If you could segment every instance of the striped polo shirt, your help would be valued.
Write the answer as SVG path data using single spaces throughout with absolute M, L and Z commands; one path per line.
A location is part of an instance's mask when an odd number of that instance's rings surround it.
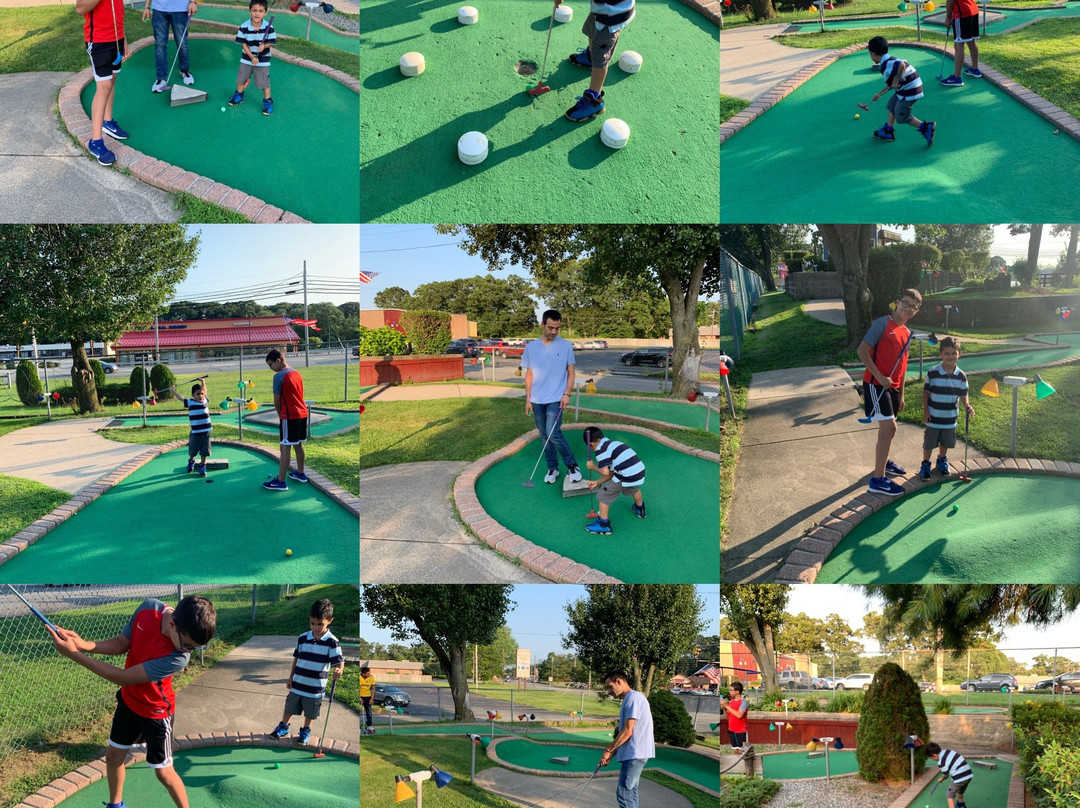
M 914 67 L 900 59 L 890 54 L 885 54 L 878 66 L 882 73 L 886 84 L 892 87 L 898 72 L 903 71 L 900 76 L 899 85 L 896 90 L 896 95 L 906 101 L 913 102 L 923 97 L 923 86 L 922 81 Z
M 635 0 L 591 0 L 590 10 L 595 16 L 595 20 L 598 30 L 606 28 L 612 32 L 618 31 L 630 22 L 635 17 Z
M 209 410 L 209 400 L 201 402 L 195 399 L 183 398 L 183 404 L 188 410 L 190 428 L 192 434 L 209 433 L 212 429 L 212 425 Z
M 943 365 L 940 363 L 928 372 L 923 388 L 928 394 L 928 406 L 929 418 L 925 425 L 940 429 L 955 429 L 958 421 L 958 399 L 968 393 L 968 385 L 966 375 L 958 366 L 951 375 L 944 370 Z
M 307 697 L 320 699 L 324 696 L 329 669 L 341 664 L 343 657 L 337 638 L 328 630 L 321 638 L 314 638 L 312 632 L 308 631 L 298 637 L 297 644 L 293 654 L 296 664 L 292 679 L 291 692 Z
M 948 775 L 954 784 L 961 784 L 970 781 L 973 777 L 973 773 L 966 759 L 957 752 L 952 750 L 942 749 L 939 755 L 937 763 L 943 773 Z
M 258 56 L 258 65 L 263 66 L 269 65 L 271 60 L 271 48 L 267 48 L 260 53 L 258 51 L 259 47 L 264 41 L 272 46 L 276 41 L 276 33 L 268 18 L 264 18 L 261 28 L 256 29 L 249 17 L 239 28 L 234 42 L 242 45 L 246 43 L 251 52 Z M 242 51 L 241 56 L 241 64 L 253 64 Z
M 596 449 L 596 464 L 601 468 L 611 467 L 615 479 L 625 486 L 629 487 L 643 485 L 645 478 L 645 467 L 643 463 L 632 449 L 622 442 L 606 438 L 601 438 Z

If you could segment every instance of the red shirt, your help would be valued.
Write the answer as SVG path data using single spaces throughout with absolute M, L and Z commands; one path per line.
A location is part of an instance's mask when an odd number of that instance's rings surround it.
M 900 390 L 906 373 L 907 365 L 907 347 L 911 333 L 906 326 L 896 324 L 891 317 L 886 318 L 884 334 L 878 341 L 872 354 L 874 363 L 880 372 L 884 374 L 891 374 L 891 388 Z M 867 383 L 877 382 L 867 369 L 864 373 L 863 381 Z M 901 360 L 896 362 L 899 355 Z
M 957 19 L 963 17 L 977 16 L 979 12 L 978 6 L 976 0 L 953 0 L 952 18 Z
M 182 669 L 188 658 L 176 650 L 171 638 L 162 633 L 162 624 L 165 614 L 164 604 L 149 600 L 142 604 L 130 621 L 130 645 L 125 662 L 125 669 L 155 660 L 170 658 L 176 661 L 170 666 Z M 155 681 L 121 687 L 120 694 L 126 705 L 136 714 L 146 718 L 159 719 L 168 717 L 174 712 L 175 698 L 172 686 L 172 675 Z
M 284 420 L 307 418 L 308 410 L 304 401 L 304 392 L 302 376 L 299 372 L 292 368 L 287 368 L 279 372 L 280 382 L 275 377 L 275 392 L 280 393 L 280 402 L 279 417 Z
M 742 733 L 747 732 L 747 723 L 746 714 L 738 716 L 728 711 L 728 730 L 732 732 Z M 740 697 L 736 700 L 729 701 L 729 710 L 733 710 L 737 713 L 742 711 L 746 703 L 744 699 Z
M 122 0 L 102 0 L 88 13 L 84 15 L 84 41 L 88 43 L 94 42 L 99 43 L 116 42 L 124 39 L 124 8 Z

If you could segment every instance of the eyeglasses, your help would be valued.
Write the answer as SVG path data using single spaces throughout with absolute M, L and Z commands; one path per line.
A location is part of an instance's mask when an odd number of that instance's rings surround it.
M 912 311 L 920 311 L 920 305 L 911 303 L 906 300 L 900 300 L 899 304 L 905 308 Z

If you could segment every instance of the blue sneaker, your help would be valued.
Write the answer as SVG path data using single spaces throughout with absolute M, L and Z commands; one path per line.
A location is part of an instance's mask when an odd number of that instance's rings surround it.
M 885 469 L 886 475 L 899 476 L 903 476 L 907 473 L 905 469 L 901 467 L 890 459 L 887 462 Z
M 297 742 L 302 745 L 306 745 L 309 741 L 310 736 L 311 732 L 310 727 L 305 726 L 300 729 L 297 738 Z
M 895 128 L 887 124 L 887 123 L 877 130 L 875 130 L 873 134 L 875 138 L 887 141 L 895 141 Z
M 919 130 L 926 140 L 928 146 L 932 146 L 932 145 L 936 131 L 936 123 L 932 121 L 924 121 Z
M 263 100 L 262 109 L 262 114 L 266 116 L 273 115 L 274 103 L 272 98 L 267 98 Z
M 284 722 L 280 722 L 268 735 L 273 738 L 279 738 L 286 737 L 289 732 L 289 725 Z
M 940 84 L 947 87 L 956 87 L 963 86 L 963 79 L 954 75 L 939 80 Z
M 646 518 L 646 508 L 643 502 L 642 505 L 632 504 L 632 510 L 635 515 L 642 519 Z
M 302 483 L 308 483 L 309 481 L 307 475 L 301 472 L 291 470 L 287 474 L 288 478 Z
M 197 472 L 200 477 L 205 478 L 207 475 L 206 467 L 204 463 L 200 463 L 197 467 Z
M 598 518 L 594 522 L 586 526 L 586 530 L 592 534 L 597 535 L 612 535 L 612 530 L 610 520 L 602 520 Z
M 931 480 L 931 465 L 929 460 L 924 460 L 921 464 L 919 476 L 922 480 Z
M 230 106 L 235 106 L 241 104 L 245 100 L 243 92 L 235 91 L 228 102 Z
M 130 136 L 127 132 L 121 128 L 117 121 L 113 120 L 103 122 L 103 131 L 115 139 L 120 140 L 125 140 Z
M 194 468 L 195 462 L 194 458 L 189 458 L 187 465 L 187 473 L 191 473 Z
M 570 55 L 569 60 L 574 65 L 591 69 L 593 65 L 588 47 Z
M 115 154 L 105 146 L 104 138 L 95 140 L 91 139 L 87 144 L 88 150 L 98 160 L 99 164 L 109 166 L 115 163 Z
M 288 489 L 286 482 L 274 478 L 262 484 L 265 489 L 273 491 L 287 491 Z
M 868 488 L 869 492 L 889 496 L 898 496 L 904 493 L 903 488 L 890 480 L 886 477 L 877 478 L 871 476 Z
M 108 808 L 126 808 L 126 804 L 122 801 L 118 803 L 110 803 L 106 802 L 102 804 Z
M 943 456 L 938 456 L 935 466 L 938 472 L 944 476 L 949 476 L 951 472 L 948 462 L 947 457 Z
M 983 72 L 977 68 L 965 67 L 963 71 L 964 74 L 973 78 L 983 78 Z
M 582 96 L 578 98 L 577 102 L 574 107 L 567 111 L 566 118 L 574 122 L 582 122 L 590 119 L 603 112 L 605 108 L 603 100 L 603 90 L 598 94 L 590 90 L 586 90 Z

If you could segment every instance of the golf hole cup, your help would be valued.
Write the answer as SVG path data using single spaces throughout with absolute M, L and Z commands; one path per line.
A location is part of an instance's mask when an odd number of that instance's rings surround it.
M 619 66 L 624 72 L 632 74 L 638 72 L 642 66 L 643 60 L 641 55 L 634 51 L 624 51 L 619 58 Z
M 556 22 L 563 23 L 570 22 L 573 16 L 573 12 L 572 8 L 566 5 L 559 5 L 554 12 L 554 18 Z
M 478 165 L 486 159 L 489 149 L 488 140 L 483 133 L 476 131 L 470 131 L 460 137 L 457 144 L 459 161 L 467 165 Z
M 605 121 L 602 127 L 600 135 L 602 142 L 609 147 L 613 149 L 621 149 L 627 144 L 630 134 L 630 128 L 622 119 L 610 118 Z
M 399 65 L 400 71 L 404 76 L 409 77 L 417 76 L 423 72 L 425 68 L 425 60 L 423 54 L 416 52 L 408 52 L 401 56 L 399 60 Z
M 471 25 L 478 22 L 478 11 L 475 7 L 469 6 L 463 6 L 458 9 L 457 17 L 459 24 L 464 25 Z

